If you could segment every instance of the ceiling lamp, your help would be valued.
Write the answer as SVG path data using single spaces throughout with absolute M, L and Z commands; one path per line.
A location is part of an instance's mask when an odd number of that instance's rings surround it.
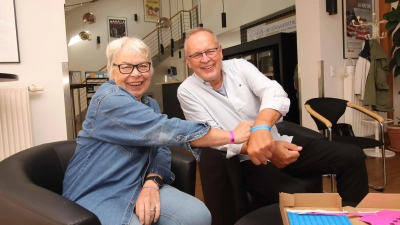
M 162 28 L 169 29 L 171 28 L 171 22 L 168 18 L 164 17 L 160 17 L 158 20 L 156 25 L 158 29 L 164 29 Z
M 171 29 L 171 23 L 170 19 L 165 17 L 161 17 L 157 20 L 156 27 L 159 29 L 169 29 L 167 30 Z M 160 15 L 162 16 L 162 6 L 161 8 Z M 169 3 L 169 9 L 171 6 L 169 1 Z
M 83 22 L 85 23 L 92 24 L 96 22 L 96 16 L 93 14 L 89 12 L 87 14 L 86 12 L 83 16 Z
M 89 34 L 89 33 L 85 31 L 81 31 L 79 34 L 80 39 L 83 40 L 89 40 L 90 42 L 91 38 L 91 34 Z
M 221 14 L 222 24 L 222 28 L 225 28 L 226 26 L 226 13 L 224 11 L 224 0 L 222 0 L 223 6 L 223 12 Z

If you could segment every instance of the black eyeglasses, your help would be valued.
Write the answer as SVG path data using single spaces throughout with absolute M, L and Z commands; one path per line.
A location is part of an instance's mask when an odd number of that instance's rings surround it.
M 151 62 L 145 62 L 144 63 L 136 64 L 137 65 L 129 64 L 113 64 L 113 66 L 118 66 L 119 70 L 121 74 L 131 74 L 133 71 L 136 66 L 136 68 L 137 70 L 142 73 L 148 72 L 150 69 Z
M 215 56 L 215 54 L 217 51 L 219 47 L 215 47 L 217 48 L 213 48 L 201 53 L 196 53 L 189 56 L 187 57 L 189 57 L 196 60 L 200 60 L 203 56 L 203 54 L 206 54 L 206 56 L 211 58 L 211 57 Z

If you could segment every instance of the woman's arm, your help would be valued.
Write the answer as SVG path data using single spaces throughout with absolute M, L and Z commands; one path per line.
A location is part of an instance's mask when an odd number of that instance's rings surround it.
M 229 131 L 216 129 L 215 128 L 211 128 L 204 136 L 198 139 L 192 141 L 189 143 L 193 146 L 198 147 L 217 146 L 226 144 L 231 143 L 231 135 Z M 238 144 L 247 141 L 250 135 L 250 129 L 253 123 L 251 122 L 242 122 L 233 130 L 234 142 L 232 143 Z

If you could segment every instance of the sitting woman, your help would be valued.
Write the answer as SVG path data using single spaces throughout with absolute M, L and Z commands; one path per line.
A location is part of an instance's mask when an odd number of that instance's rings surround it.
M 97 215 L 103 225 L 127 224 L 183 224 L 202 225 L 211 223 L 211 214 L 201 201 L 168 185 L 174 181 L 174 174 L 170 171 L 171 159 L 171 153 L 168 147 L 184 148 L 190 151 L 199 159 L 199 149 L 191 147 L 216 146 L 231 143 L 241 143 L 247 141 L 249 136 L 251 123 L 245 122 L 241 124 L 232 131 L 228 131 L 211 128 L 208 123 L 192 122 L 181 120 L 176 118 L 168 119 L 166 115 L 161 114 L 159 107 L 155 100 L 145 95 L 150 85 L 153 72 L 151 61 L 150 49 L 140 39 L 124 37 L 113 41 L 107 46 L 107 68 L 111 80 L 101 85 L 92 98 L 82 128 L 77 137 L 77 149 L 68 166 L 64 180 L 63 196 L 79 204 Z

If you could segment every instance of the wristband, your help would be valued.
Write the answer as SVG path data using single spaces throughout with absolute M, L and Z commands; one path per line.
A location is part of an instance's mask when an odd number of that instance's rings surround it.
M 233 132 L 234 131 L 229 131 L 230 135 L 230 144 L 234 144 L 235 142 L 235 136 Z
M 258 130 L 266 130 L 271 131 L 271 127 L 267 125 L 256 125 L 258 126 L 253 126 L 250 130 L 251 133 Z

